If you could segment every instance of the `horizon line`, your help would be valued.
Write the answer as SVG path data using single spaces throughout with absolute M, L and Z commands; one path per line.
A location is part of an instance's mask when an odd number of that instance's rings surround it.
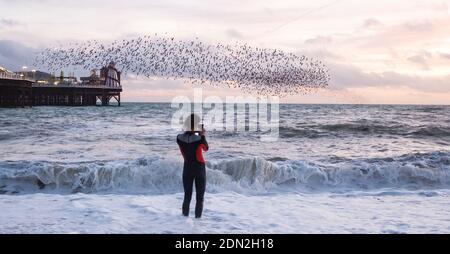
M 404 103 L 307 103 L 309 102 L 301 103 L 293 103 L 281 102 L 278 104 L 289 105 L 359 105 L 380 106 L 450 106 L 450 102 L 449 104 L 431 104 L 409 103 L 402 104 Z M 122 101 L 122 103 L 152 103 L 169 104 L 173 102 L 168 101 Z M 232 104 L 230 103 L 226 103 L 226 102 L 222 104 Z M 240 104 L 244 104 L 242 103 L 237 103 Z

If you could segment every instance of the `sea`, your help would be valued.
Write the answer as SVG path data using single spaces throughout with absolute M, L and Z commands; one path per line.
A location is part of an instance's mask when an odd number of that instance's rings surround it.
M 268 141 L 260 138 L 264 133 L 257 131 L 227 131 L 205 127 L 210 150 L 205 153 L 207 176 L 204 216 L 200 219 L 181 217 L 181 203 L 183 198 L 182 175 L 182 158 L 175 139 L 182 129 L 174 128 L 171 119 L 176 110 L 168 103 L 123 103 L 121 107 L 54 107 L 0 108 L 0 233 L 450 233 L 450 106 L 428 105 L 347 105 L 279 104 L 279 132 L 276 140 Z

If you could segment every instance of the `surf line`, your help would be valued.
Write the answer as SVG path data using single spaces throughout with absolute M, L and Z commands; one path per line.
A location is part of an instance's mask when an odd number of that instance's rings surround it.
M 186 240 L 185 238 L 181 238 L 183 239 L 181 240 L 176 241 L 175 246 L 176 249 L 200 249 L 205 252 L 207 251 L 209 245 L 209 241 L 205 240 Z

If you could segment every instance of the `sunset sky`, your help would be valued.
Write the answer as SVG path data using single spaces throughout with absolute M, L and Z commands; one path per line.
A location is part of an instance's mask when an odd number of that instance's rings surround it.
M 81 41 L 90 39 L 111 40 L 156 33 L 183 39 L 197 38 L 208 43 L 226 43 L 243 42 L 259 47 L 276 48 L 317 58 L 326 62 L 332 76 L 329 89 L 314 94 L 291 96 L 280 100 L 284 102 L 309 103 L 372 103 L 407 104 L 450 104 L 450 0 L 405 1 L 371 0 L 314 1 L 218 0 L 148 1 L 140 0 L 118 1 L 114 0 L 106 1 L 69 0 L 64 2 L 55 0 L 0 0 L 0 65 L 16 71 L 24 65 L 32 67 L 33 53 L 42 48 L 63 44 L 72 41 Z M 177 95 L 192 94 L 192 87 L 180 81 L 140 78 L 129 75 L 123 82 L 124 90 L 123 97 L 124 101 L 169 101 Z M 240 94 L 239 90 L 206 87 L 204 94 L 221 96 Z

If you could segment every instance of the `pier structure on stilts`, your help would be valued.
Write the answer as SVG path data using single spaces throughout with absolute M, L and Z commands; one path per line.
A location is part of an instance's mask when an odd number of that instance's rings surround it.
M 0 72 L 0 107 L 40 106 L 89 106 L 100 105 L 105 106 L 109 105 L 112 100 L 116 101 L 119 107 L 121 104 L 121 94 L 122 90 L 121 79 L 121 72 L 116 69 L 114 62 L 110 62 L 106 67 L 101 68 L 99 76 L 96 70 L 91 71 L 90 77 L 82 77 L 80 83 L 73 76 L 65 77 L 62 71 L 59 78 L 53 77 L 44 81 L 34 79 L 23 74 L 8 72 Z

